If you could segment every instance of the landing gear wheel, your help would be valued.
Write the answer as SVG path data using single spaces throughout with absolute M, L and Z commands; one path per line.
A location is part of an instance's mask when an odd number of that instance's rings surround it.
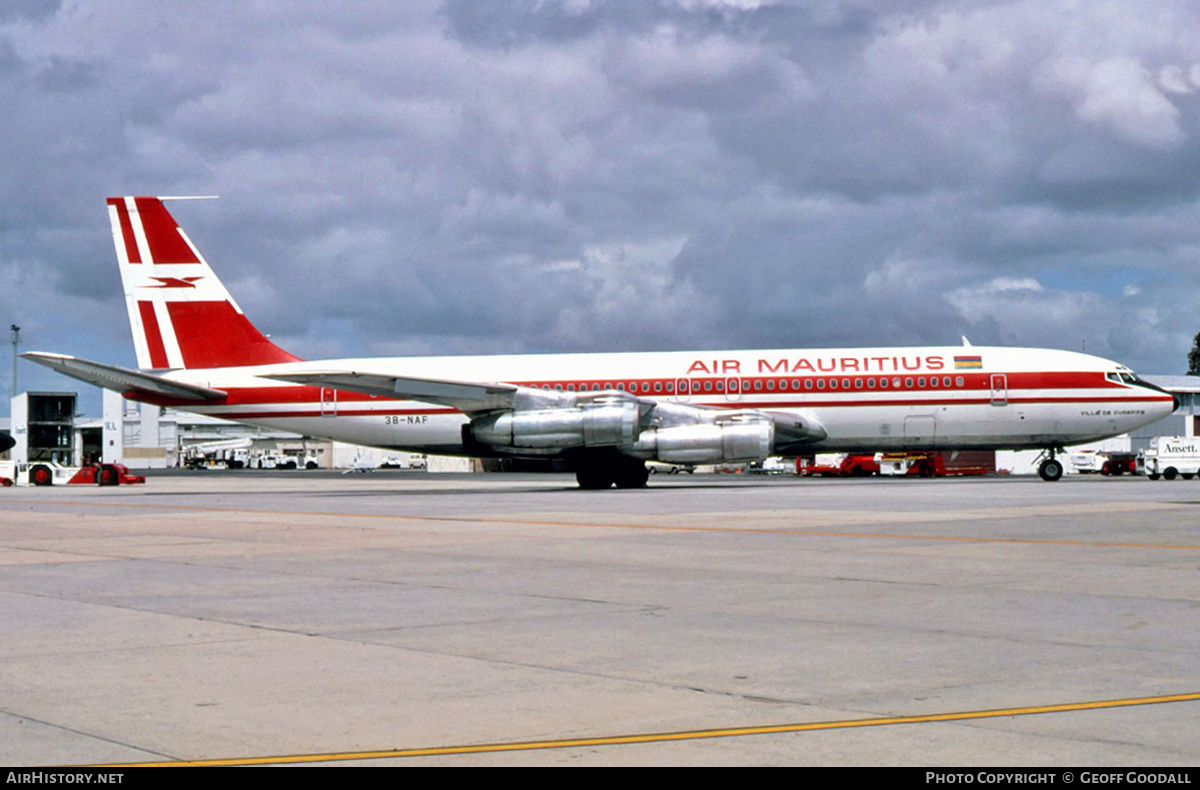
M 1042 461 L 1039 467 L 1038 472 L 1039 476 L 1046 482 L 1054 482 L 1060 480 L 1063 474 L 1063 467 L 1062 463 L 1053 458 Z
M 618 488 L 625 489 L 642 488 L 646 486 L 649 476 L 649 471 L 643 462 L 638 461 L 621 465 L 616 471 L 614 482 Z
M 611 487 L 615 481 L 610 469 L 600 466 L 595 467 L 587 467 L 577 470 L 576 476 L 579 487 L 584 490 L 603 490 Z
M 35 486 L 50 486 L 53 482 L 53 473 L 51 469 L 43 464 L 40 464 L 33 467 L 29 473 L 29 480 Z
M 595 452 L 575 459 L 576 478 L 580 488 L 586 490 L 603 490 L 615 485 L 619 488 L 625 489 L 646 487 L 650 472 L 644 461 L 626 456 L 616 452 Z

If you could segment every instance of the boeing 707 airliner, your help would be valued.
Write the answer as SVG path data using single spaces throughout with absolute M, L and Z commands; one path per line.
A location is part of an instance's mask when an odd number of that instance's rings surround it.
M 825 452 L 1036 448 L 1048 451 L 1038 470 L 1043 480 L 1059 480 L 1064 468 L 1054 455 L 1063 447 L 1125 433 L 1170 414 L 1177 406 L 1172 395 L 1143 380 L 1123 365 L 1090 355 L 1058 350 L 963 346 L 906 348 L 808 349 L 600 354 L 558 354 L 302 360 L 269 341 L 250 321 L 158 197 L 109 197 L 108 208 L 139 368 L 134 370 L 57 354 L 30 352 L 22 356 L 75 378 L 120 392 L 129 399 L 300 434 L 398 450 L 474 457 L 563 458 L 570 464 L 582 489 L 643 487 L 649 477 L 645 461 L 705 464 L 761 460 L 768 456 Z

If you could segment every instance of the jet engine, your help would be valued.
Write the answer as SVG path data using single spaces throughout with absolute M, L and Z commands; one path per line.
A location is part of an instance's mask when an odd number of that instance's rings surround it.
M 573 407 L 501 412 L 478 417 L 470 422 L 470 432 L 476 441 L 496 447 L 504 447 L 534 449 L 557 449 L 632 445 L 637 438 L 640 414 L 639 404 L 635 399 L 622 402 L 589 404 Z
M 775 423 L 763 416 L 747 412 L 733 415 L 721 415 L 726 418 L 719 421 L 671 427 L 656 427 L 643 431 L 632 450 L 632 454 L 669 463 L 692 464 L 718 463 L 760 459 L 770 456 L 775 436 Z

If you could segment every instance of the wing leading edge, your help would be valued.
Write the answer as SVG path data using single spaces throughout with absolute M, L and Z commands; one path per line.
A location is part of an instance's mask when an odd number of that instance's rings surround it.
M 23 358 L 82 381 L 120 392 L 136 392 L 191 401 L 214 401 L 224 399 L 227 395 L 225 391 L 172 381 L 159 376 L 64 355 L 44 352 L 26 352 L 19 355 Z
M 263 377 L 307 386 L 330 387 L 376 396 L 404 400 L 415 400 L 451 407 L 469 415 L 479 413 L 513 408 L 517 393 L 522 389 L 514 385 L 499 383 L 481 383 L 393 376 L 385 374 L 344 370 L 264 374 Z

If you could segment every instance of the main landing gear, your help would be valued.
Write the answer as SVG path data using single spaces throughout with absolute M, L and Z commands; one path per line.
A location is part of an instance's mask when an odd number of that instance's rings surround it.
M 1050 448 L 1045 452 L 1049 455 L 1039 464 L 1038 473 L 1042 480 L 1049 482 L 1055 482 L 1061 479 L 1064 472 L 1064 468 L 1062 463 L 1056 459 L 1056 448 Z
M 606 490 L 615 484 L 618 489 L 645 488 L 650 472 L 643 461 L 613 452 L 611 453 L 591 453 L 575 459 L 574 466 L 579 487 L 585 490 Z

